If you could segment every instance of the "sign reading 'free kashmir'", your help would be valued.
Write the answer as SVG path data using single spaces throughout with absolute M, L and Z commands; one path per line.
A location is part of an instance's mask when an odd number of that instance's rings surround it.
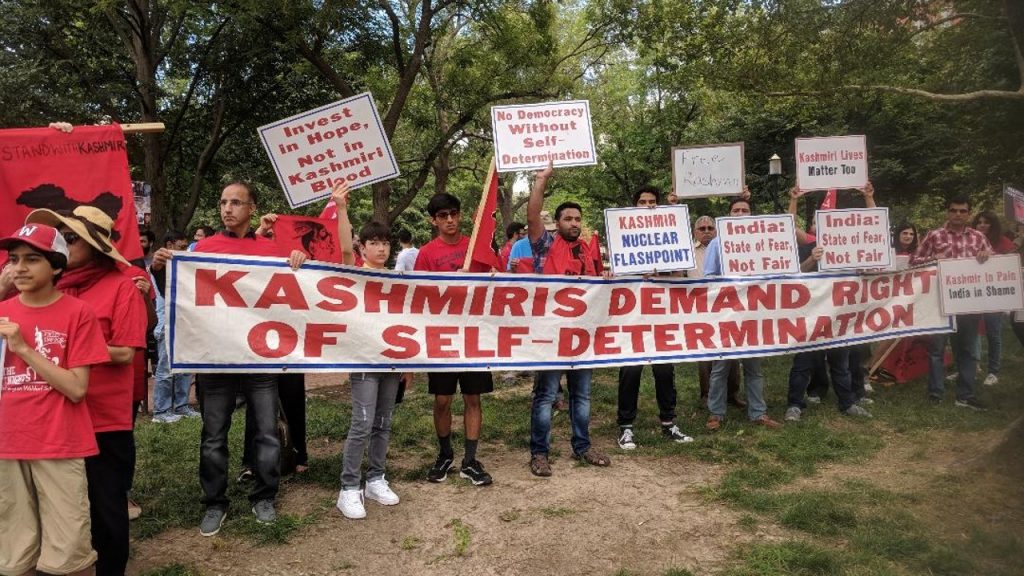
M 588 101 L 580 100 L 523 105 L 494 106 L 491 110 L 496 166 L 498 172 L 520 171 L 542 168 L 552 162 L 556 167 L 593 165 L 597 162 Z
M 352 189 L 397 177 L 399 170 L 370 92 L 358 95 L 260 127 L 258 131 L 291 207 L 295 208 L 329 197 L 334 184 L 346 180 Z

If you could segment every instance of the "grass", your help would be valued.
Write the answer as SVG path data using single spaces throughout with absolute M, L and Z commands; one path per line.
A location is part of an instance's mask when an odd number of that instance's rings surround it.
M 910 446 L 908 461 L 923 462 L 932 457 L 934 434 L 967 434 L 1003 429 L 1024 410 L 1024 387 L 1013 379 L 1024 367 L 1017 347 L 1009 338 L 1004 345 L 1003 383 L 981 393 L 996 408 L 983 414 L 953 408 L 951 398 L 938 407 L 926 401 L 922 382 L 876 390 L 872 420 L 852 420 L 836 413 L 834 396 L 805 411 L 803 421 L 772 432 L 749 424 L 743 412 L 731 407 L 724 428 L 717 433 L 704 432 L 705 413 L 698 405 L 696 366 L 677 364 L 677 425 L 697 441 L 680 445 L 661 437 L 650 371 L 645 371 L 634 430 L 639 449 L 612 455 L 616 459 L 670 457 L 686 466 L 717 465 L 724 469 L 720 480 L 703 489 L 710 505 L 727 505 L 739 511 L 738 527 L 749 533 L 785 530 L 785 540 L 740 547 L 724 574 L 732 576 L 751 574 L 1024 574 L 1024 536 L 977 520 L 957 527 L 957 538 L 921 511 L 942 502 L 953 505 L 971 490 L 971 481 L 955 471 L 901 492 L 883 490 L 870 482 L 835 480 L 823 485 L 818 479 L 823 466 L 865 462 L 890 442 Z M 133 494 L 146 511 L 132 526 L 135 537 L 146 538 L 172 527 L 195 528 L 202 513 L 197 473 L 199 422 L 186 420 L 172 425 L 154 425 L 142 419 L 136 431 L 140 463 Z M 395 413 L 388 476 L 398 482 L 422 481 L 436 453 L 431 399 L 419 384 Z M 235 485 L 244 417 L 236 413 L 229 440 L 232 457 L 228 495 L 233 501 L 223 534 L 259 545 L 284 544 L 331 512 L 334 502 L 324 502 L 305 515 L 282 514 L 276 526 L 261 526 L 252 519 L 244 487 Z M 486 465 L 489 451 L 500 448 L 524 453 L 528 450 L 530 385 L 496 380 L 497 392 L 485 398 L 480 456 Z M 284 481 L 283 487 L 306 485 L 337 491 L 343 438 L 349 423 L 349 405 L 311 396 L 308 402 L 308 436 L 311 442 L 329 443 L 332 451 L 313 454 L 307 474 Z M 591 436 L 607 445 L 616 437 L 617 370 L 596 370 L 592 396 Z M 763 362 L 770 415 L 782 418 L 790 358 L 777 356 Z M 471 526 L 456 518 L 449 523 L 454 558 L 467 554 L 472 542 Z M 569 424 L 566 414 L 553 415 L 552 456 L 568 452 Z M 197 574 L 192 567 L 176 564 L 145 573 L 170 576 Z M 495 512 L 502 522 L 518 522 L 528 513 L 516 508 Z M 553 507 L 536 510 L 543 518 L 558 518 L 574 514 L 570 508 Z M 419 550 L 423 543 L 411 536 L 398 543 L 401 550 Z M 453 430 L 453 446 L 461 452 L 461 428 Z M 455 397 L 454 413 L 462 414 L 461 398 Z M 691 574 L 684 569 L 669 569 L 665 574 Z

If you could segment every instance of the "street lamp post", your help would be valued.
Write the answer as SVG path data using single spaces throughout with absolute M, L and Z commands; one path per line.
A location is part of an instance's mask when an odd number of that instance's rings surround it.
M 782 166 L 781 159 L 777 154 L 773 154 L 769 160 L 769 175 L 772 179 L 772 196 L 773 206 L 777 214 L 780 210 L 779 200 L 780 188 L 780 183 L 782 175 Z

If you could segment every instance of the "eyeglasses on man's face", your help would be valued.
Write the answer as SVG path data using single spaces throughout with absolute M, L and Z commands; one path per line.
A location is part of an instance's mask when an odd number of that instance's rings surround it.
M 460 216 L 460 210 L 452 210 L 450 211 L 440 211 L 435 214 L 434 218 L 439 220 L 456 219 Z
M 247 205 L 251 205 L 253 203 L 250 201 L 244 201 L 237 199 L 221 199 L 219 202 L 220 209 L 229 206 L 233 208 L 236 208 Z

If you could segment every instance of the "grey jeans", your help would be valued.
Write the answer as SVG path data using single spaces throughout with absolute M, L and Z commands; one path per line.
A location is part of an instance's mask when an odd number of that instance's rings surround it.
M 391 427 L 391 420 L 400 383 L 401 374 L 392 372 L 377 372 L 375 373 L 352 373 L 350 379 L 351 385 L 352 411 L 351 424 L 344 447 L 341 480 L 342 489 L 358 489 L 360 485 L 360 470 L 364 452 L 368 450 L 368 459 L 367 482 L 372 481 L 383 477 Z

